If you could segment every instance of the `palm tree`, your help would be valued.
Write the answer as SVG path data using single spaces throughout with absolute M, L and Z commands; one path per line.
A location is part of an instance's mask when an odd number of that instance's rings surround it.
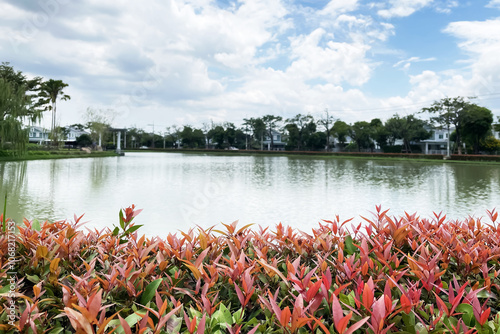
M 60 80 L 55 80 L 51 79 L 42 83 L 40 95 L 43 99 L 44 104 L 50 104 L 47 109 L 52 111 L 51 131 L 53 139 L 55 139 L 56 121 L 56 102 L 58 98 L 61 100 L 69 100 L 70 96 L 64 93 L 63 89 L 69 85 Z

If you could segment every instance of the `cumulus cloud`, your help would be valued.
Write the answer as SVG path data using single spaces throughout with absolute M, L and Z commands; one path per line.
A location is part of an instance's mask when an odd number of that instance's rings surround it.
M 500 8 L 500 0 L 491 0 L 487 5 L 486 7 L 491 8 Z
M 454 22 L 448 25 L 443 31 L 452 35 L 462 41 L 458 45 L 469 57 L 467 60 L 470 65 L 471 75 L 470 84 L 474 86 L 475 92 L 480 94 L 497 92 L 500 87 L 500 59 L 497 54 L 500 54 L 500 19 L 480 21 L 468 21 Z
M 404 17 L 412 15 L 415 12 L 431 4 L 435 0 L 389 0 L 389 8 L 379 10 L 378 15 L 384 18 L 400 17 Z
M 356 0 L 343 0 L 290 2 L 285 0 L 151 0 L 146 4 L 121 0 L 110 2 L 87 0 L 73 2 L 66 0 L 6 0 L 0 3 L 0 49 L 3 59 L 30 76 L 40 75 L 46 78 L 61 79 L 69 84 L 68 91 L 73 99 L 61 103 L 61 122 L 75 123 L 81 121 L 76 116 L 90 106 L 117 110 L 116 126 L 143 125 L 153 122 L 181 125 L 185 122 L 196 125 L 209 120 L 240 122 L 243 118 L 269 114 L 279 114 L 287 118 L 299 113 L 320 113 L 326 108 L 342 111 L 340 118 L 349 122 L 363 119 L 366 115 L 357 110 L 420 100 L 438 96 L 439 90 L 471 87 L 472 77 L 485 84 L 495 81 L 495 71 L 488 71 L 488 66 L 499 66 L 493 55 L 498 41 L 488 35 L 497 28 L 494 22 L 487 26 L 456 23 L 448 26 L 444 33 L 460 40 L 459 46 L 466 54 L 471 75 L 450 69 L 449 73 L 425 71 L 412 77 L 398 70 L 406 68 L 417 62 L 429 62 L 439 57 L 431 55 L 404 58 L 392 48 L 391 39 L 397 32 L 397 26 L 387 22 L 390 18 L 407 16 L 427 6 L 444 11 L 457 5 L 455 0 L 391 0 L 369 4 Z M 380 99 L 363 90 L 372 83 L 380 66 L 392 69 L 411 86 L 409 94 L 387 99 Z

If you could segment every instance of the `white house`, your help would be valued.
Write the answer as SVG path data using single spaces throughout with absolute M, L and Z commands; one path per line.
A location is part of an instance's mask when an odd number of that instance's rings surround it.
M 444 129 L 435 128 L 431 130 L 431 136 L 429 139 L 423 140 L 419 142 L 423 147 L 422 148 L 423 153 L 428 154 L 440 154 L 447 155 L 447 149 L 448 137 L 455 129 L 450 127 L 450 130 Z
M 42 144 L 48 141 L 49 141 L 49 130 L 36 126 L 30 126 L 29 131 L 29 142 L 31 143 L 35 143 Z
M 65 140 L 65 142 L 67 145 L 71 145 L 75 143 L 76 143 L 76 139 L 83 134 L 91 135 L 90 134 L 90 133 L 86 131 L 75 128 L 70 126 L 71 127 L 66 127 L 67 132 L 67 136 Z
M 263 147 L 267 146 L 267 150 L 271 150 L 271 149 L 280 151 L 284 150 L 286 143 L 287 142 L 281 141 L 284 139 L 282 134 L 277 131 L 273 130 L 272 129 L 273 141 L 273 148 L 271 148 L 271 138 L 266 134 L 263 141 Z

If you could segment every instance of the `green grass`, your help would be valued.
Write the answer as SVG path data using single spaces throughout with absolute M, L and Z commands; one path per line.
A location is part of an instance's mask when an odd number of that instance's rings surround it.
M 149 149 L 147 150 L 128 150 L 125 152 L 147 152 L 166 153 L 207 154 L 219 156 L 233 156 L 237 155 L 250 156 L 261 155 L 302 158 L 323 159 L 350 159 L 373 160 L 398 161 L 403 161 L 429 163 L 449 163 L 498 165 L 500 162 L 500 156 L 476 155 L 471 155 L 463 156 L 453 155 L 451 160 L 444 160 L 442 155 L 408 154 L 380 153 L 367 153 L 351 152 L 329 153 L 324 152 L 290 151 L 270 151 L 248 150 L 231 151 L 227 150 L 184 149 Z
M 4 151 L 0 151 L 0 161 L 17 161 L 36 160 L 57 159 L 80 158 L 110 157 L 118 155 L 114 151 L 99 152 L 93 152 L 89 154 L 82 151 L 76 150 L 56 150 L 54 151 L 29 151 L 22 155 L 16 155 L 11 152 Z

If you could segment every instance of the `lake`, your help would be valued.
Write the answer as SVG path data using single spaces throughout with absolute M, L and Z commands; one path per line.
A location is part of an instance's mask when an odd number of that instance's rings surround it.
M 145 225 L 140 231 L 147 234 L 164 236 L 168 233 L 199 226 L 205 228 L 222 223 L 230 223 L 238 219 L 241 225 L 251 223 L 271 227 L 280 222 L 308 232 L 322 220 L 333 220 L 337 214 L 342 220 L 354 217 L 356 222 L 362 222 L 360 215 L 371 218 L 377 204 L 394 215 L 417 212 L 421 217 L 430 217 L 434 211 L 446 213 L 450 218 L 459 219 L 472 215 L 486 217 L 486 211 L 500 206 L 500 169 L 498 165 L 380 160 L 348 159 L 293 156 L 229 155 L 137 152 L 121 157 L 0 162 L 1 200 L 8 193 L 7 215 L 19 223 L 23 218 L 43 220 L 72 219 L 74 215 L 85 215 L 86 227 L 97 228 L 118 224 L 118 210 L 133 204 L 144 211 L 136 218 L 136 223 Z

